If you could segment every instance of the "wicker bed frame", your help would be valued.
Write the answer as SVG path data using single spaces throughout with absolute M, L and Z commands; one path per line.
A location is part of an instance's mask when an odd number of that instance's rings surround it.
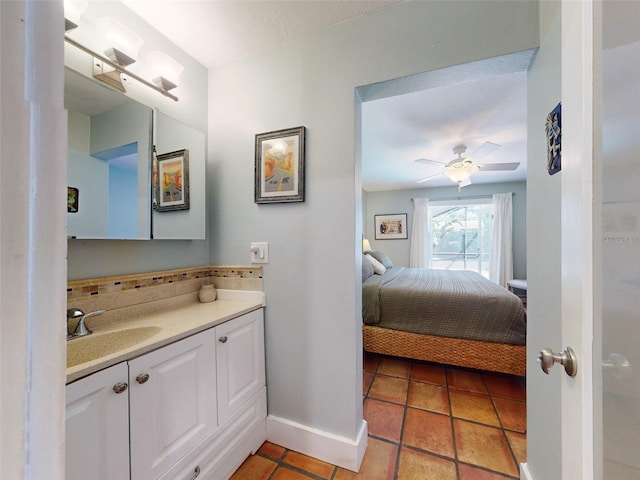
M 450 365 L 522 376 L 526 374 L 526 346 L 469 340 L 412 333 L 363 324 L 363 345 L 365 352 L 376 353 L 433 362 Z

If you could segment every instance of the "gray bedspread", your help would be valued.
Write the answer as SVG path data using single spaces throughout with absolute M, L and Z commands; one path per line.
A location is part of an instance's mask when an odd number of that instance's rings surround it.
M 387 270 L 384 275 L 374 275 L 363 282 L 363 320 L 367 324 L 393 329 L 440 336 L 520 345 L 525 343 L 526 329 L 526 313 L 519 298 L 504 288 L 471 271 L 453 271 L 395 267 Z

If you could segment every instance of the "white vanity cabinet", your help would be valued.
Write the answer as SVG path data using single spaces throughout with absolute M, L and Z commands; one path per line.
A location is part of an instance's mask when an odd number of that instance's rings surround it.
M 232 321 L 219 325 L 216 329 L 217 346 L 216 353 L 216 360 L 218 376 L 218 423 L 223 424 L 242 405 L 266 385 L 265 374 L 264 324 L 262 320 L 262 310 L 250 313 Z
M 217 426 L 215 329 L 211 329 L 129 361 L 130 389 L 130 407 L 131 479 L 153 479 L 157 478 L 203 440 L 210 436 Z
M 266 400 L 263 309 L 258 309 L 166 346 L 84 378 L 67 386 L 67 480 L 85 479 L 178 480 L 205 479 L 210 480 L 227 479 L 249 454 L 255 451 L 265 439 Z M 95 412 L 81 414 L 70 392 L 83 389 L 85 384 L 90 391 L 110 391 L 124 406 L 119 409 L 105 407 L 107 400 L 94 401 Z M 114 394 L 113 385 L 123 380 L 130 386 L 123 394 Z M 108 431 L 124 423 L 125 431 L 118 437 Z M 104 470 L 114 465 L 127 467 L 118 473 Z M 91 452 L 87 457 L 75 454 L 74 448 Z M 121 367 L 116 375 L 101 378 L 116 367 Z M 120 449 L 113 452 L 107 451 L 110 447 Z
M 127 386 L 128 378 L 128 368 L 126 362 L 122 362 L 67 386 L 66 393 L 66 480 L 84 479 L 105 480 L 129 478 L 129 403 Z

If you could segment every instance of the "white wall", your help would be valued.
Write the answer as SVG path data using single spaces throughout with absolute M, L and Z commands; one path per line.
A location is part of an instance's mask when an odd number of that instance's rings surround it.
M 382 251 L 393 259 L 394 265 L 407 267 L 409 263 L 410 243 L 414 207 L 412 198 L 428 198 L 434 200 L 445 198 L 459 198 L 483 196 L 489 196 L 495 193 L 513 192 L 512 204 L 513 210 L 513 236 L 514 278 L 527 278 L 526 259 L 526 211 L 527 203 L 526 182 L 510 182 L 494 184 L 473 184 L 466 187 L 459 193 L 456 186 L 448 187 L 385 191 L 381 192 L 369 192 L 363 200 L 363 209 L 367 212 L 364 219 L 365 236 L 370 242 L 372 249 Z M 407 213 L 408 239 L 404 240 L 375 240 L 374 221 L 374 215 L 391 213 Z
M 360 313 L 361 189 L 359 182 L 360 161 L 356 157 L 356 105 L 354 89 L 359 86 L 537 46 L 537 2 L 407 2 L 327 29 L 265 55 L 209 71 L 209 187 L 215 196 L 210 213 L 211 259 L 216 264 L 247 263 L 250 241 L 270 241 L 270 263 L 264 268 L 264 283 L 267 296 L 266 325 L 269 413 L 307 426 L 353 439 L 362 424 L 362 362 Z M 306 199 L 305 203 L 254 205 L 254 137 L 258 133 L 301 125 L 307 126 L 306 173 Z
M 138 230 L 138 214 L 137 209 L 133 208 L 136 204 L 138 199 L 137 195 L 138 179 L 135 171 L 124 168 L 119 168 L 113 165 L 109 165 L 109 172 L 108 177 L 109 183 L 108 234 L 110 238 L 135 238 Z
M 0 179 L 2 183 L 0 194 L 0 423 L 0 479 L 39 479 L 62 480 L 64 476 L 64 401 L 65 341 L 64 331 L 65 291 L 65 222 L 64 199 L 66 195 L 66 115 L 63 109 L 62 1 L 33 2 L 16 0 L 0 3 L 0 56 L 2 63 L 0 74 Z
M 137 169 L 128 175 L 129 181 L 125 180 L 124 172 L 117 173 L 113 166 L 109 166 L 109 221 L 108 234 L 110 238 L 149 239 L 151 230 L 151 214 L 150 197 L 151 187 L 150 168 L 152 144 L 152 110 L 137 102 L 126 102 L 104 112 L 91 117 L 90 153 L 99 157 L 111 159 L 119 151 L 131 153 L 125 146 L 135 144 Z M 122 188 L 120 192 L 125 193 L 124 188 L 130 188 L 125 198 L 116 191 L 120 188 L 112 176 L 113 172 L 129 185 Z M 127 217 L 119 226 L 118 217 L 123 211 Z M 120 209 L 126 206 L 125 210 Z
M 544 127 L 547 114 L 557 105 L 561 97 L 561 24 L 560 5 L 557 1 L 540 2 L 540 48 L 528 76 L 528 167 L 527 174 L 528 198 L 527 221 L 528 296 L 528 324 L 527 347 L 529 351 L 527 369 L 527 413 L 528 421 L 527 442 L 528 446 L 527 465 L 532 479 L 563 478 L 559 453 L 561 449 L 560 387 L 561 375 L 544 375 L 536 361 L 536 352 L 547 346 L 558 350 L 561 346 L 555 344 L 556 339 L 561 338 L 561 282 L 560 267 L 561 213 L 560 209 L 561 181 L 562 172 L 549 176 L 546 170 L 546 140 Z
M 78 188 L 79 192 L 79 208 L 77 212 L 67 214 L 67 236 L 89 236 L 93 238 L 107 237 L 108 191 L 108 162 L 89 155 L 90 149 L 90 116 L 68 110 L 68 186 Z

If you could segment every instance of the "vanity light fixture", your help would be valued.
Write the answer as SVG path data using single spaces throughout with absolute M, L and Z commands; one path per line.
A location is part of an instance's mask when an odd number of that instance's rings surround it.
M 172 90 L 177 87 L 180 76 L 184 70 L 183 66 L 168 55 L 158 50 L 149 53 L 146 57 L 146 59 L 152 72 L 152 81 L 160 88 L 166 91 Z
M 111 17 L 105 17 L 100 20 L 97 25 L 98 32 L 103 39 L 105 43 L 109 48 L 104 52 L 111 62 L 115 63 L 118 67 L 127 67 L 135 62 L 139 50 L 144 40 L 134 32 Z M 93 76 L 98 79 L 123 92 L 127 91 L 123 82 L 122 72 L 110 64 L 106 64 L 98 59 L 95 59 L 93 66 Z
M 148 81 L 136 74 L 125 69 L 123 66 L 119 65 L 108 58 L 95 52 L 69 37 L 65 35 L 64 38 L 66 42 L 93 57 L 94 64 L 101 62 L 111 67 L 118 73 L 118 78 L 120 73 L 126 75 L 127 78 L 131 78 L 175 101 L 178 101 L 178 97 Z M 97 77 L 95 74 L 94 77 L 110 85 L 115 88 L 117 88 L 117 81 L 115 85 L 106 80 L 107 77 Z
M 104 42 L 109 47 L 104 53 L 113 61 L 124 67 L 125 67 L 135 62 L 139 51 L 143 43 L 143 39 L 139 35 L 111 17 L 104 17 L 97 24 L 97 30 Z
M 82 14 L 86 9 L 88 5 L 88 0 L 64 0 L 64 9 L 65 27 L 65 31 L 68 31 L 77 28 L 79 23 L 79 20 Z

